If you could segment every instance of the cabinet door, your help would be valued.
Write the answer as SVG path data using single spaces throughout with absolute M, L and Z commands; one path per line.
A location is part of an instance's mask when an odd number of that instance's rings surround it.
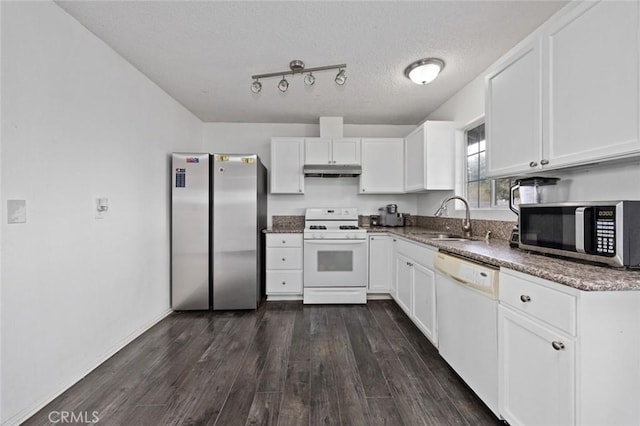
M 414 264 L 413 271 L 413 299 L 412 303 L 413 307 L 413 319 L 416 324 L 430 341 L 437 346 L 436 325 L 435 282 L 435 276 L 434 272 L 419 264 Z
M 273 138 L 271 141 L 271 151 L 270 192 L 273 194 L 300 194 L 304 193 L 304 177 L 303 173 L 304 151 L 303 138 Z
M 304 154 L 304 164 L 313 164 L 318 165 L 331 164 L 332 159 L 331 146 L 331 139 L 325 138 L 304 138 L 304 145 L 305 149 Z
M 360 177 L 360 193 L 366 194 L 387 193 L 404 193 L 404 148 L 403 139 L 393 138 L 387 139 L 383 138 L 375 139 L 363 139 L 361 147 L 362 153 L 362 173 Z
M 500 68 L 485 78 L 485 107 L 487 171 L 487 176 L 510 176 L 540 169 L 541 149 L 542 149 L 541 128 L 541 43 L 539 39 L 507 60 Z
M 455 131 L 453 123 L 448 121 L 429 121 L 423 124 L 425 137 L 424 143 L 426 147 L 423 189 L 428 190 L 450 190 L 455 189 Z
M 638 65 L 639 61 L 638 14 L 638 1 L 602 1 L 598 2 L 585 2 L 579 5 L 551 28 L 545 38 L 545 58 L 548 65 L 548 83 L 545 87 L 549 102 L 545 113 L 545 125 L 544 158 L 550 167 L 582 163 L 592 160 L 620 157 L 633 152 L 640 152 L 640 139 L 638 135 L 639 103 Z
M 384 235 L 369 236 L 369 284 L 368 291 L 372 293 L 387 293 L 390 291 L 392 278 L 392 246 L 391 237 Z
M 424 142 L 425 138 L 424 127 L 422 125 L 405 138 L 405 151 L 404 160 L 405 164 L 404 171 L 404 188 L 405 192 L 412 192 L 424 190 L 424 183 L 425 177 L 424 173 L 425 167 L 425 146 Z
M 499 335 L 499 412 L 510 425 L 575 425 L 575 342 L 501 305 L 498 312 Z M 559 349 L 560 343 L 564 348 Z
M 332 160 L 333 164 L 361 164 L 361 138 L 344 138 L 342 139 L 334 139 L 332 142 Z
M 411 297 L 413 274 L 413 269 L 410 260 L 406 257 L 399 254 L 395 255 L 396 291 L 396 297 L 395 299 L 399 306 L 404 310 L 407 315 L 411 317 Z

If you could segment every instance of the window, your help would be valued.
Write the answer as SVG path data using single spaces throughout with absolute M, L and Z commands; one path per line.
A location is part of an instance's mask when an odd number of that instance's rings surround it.
M 508 207 L 510 194 L 509 190 L 513 180 L 507 178 L 494 180 L 486 178 L 486 155 L 485 124 L 483 123 L 469 129 L 465 132 L 466 152 L 466 196 L 471 208 L 499 208 Z

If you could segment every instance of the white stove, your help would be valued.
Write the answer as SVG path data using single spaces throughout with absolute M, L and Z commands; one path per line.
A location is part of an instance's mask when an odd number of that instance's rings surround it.
M 320 304 L 335 303 L 339 304 L 350 303 L 366 303 L 367 271 L 367 231 L 358 227 L 357 208 L 331 208 L 329 209 L 307 209 L 305 216 L 305 228 L 303 233 L 304 243 L 304 280 L 303 303 L 307 304 L 312 303 Z
M 356 240 L 366 239 L 367 231 L 358 227 L 358 218 L 357 209 L 353 208 L 334 208 L 332 209 L 307 209 L 305 216 L 305 226 L 303 236 L 304 240 L 313 239 L 358 239 Z

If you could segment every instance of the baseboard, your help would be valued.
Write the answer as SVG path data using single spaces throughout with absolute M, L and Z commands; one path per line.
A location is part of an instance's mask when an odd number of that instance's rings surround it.
M 35 414 L 56 398 L 66 391 L 123 348 L 134 340 L 173 312 L 170 308 L 140 328 L 124 338 L 101 356 L 95 361 L 89 364 L 89 366 L 82 370 L 83 372 L 68 382 L 60 385 L 59 390 L 54 392 L 8 419 L 1 424 L 4 426 L 9 426 L 18 425 L 26 420 Z
M 368 294 L 367 295 L 367 300 L 391 300 L 392 298 L 390 294 L 388 293 L 370 293 Z
M 268 295 L 267 297 L 267 301 L 301 301 L 303 298 L 301 294 L 291 295 L 279 295 L 275 294 L 273 295 Z

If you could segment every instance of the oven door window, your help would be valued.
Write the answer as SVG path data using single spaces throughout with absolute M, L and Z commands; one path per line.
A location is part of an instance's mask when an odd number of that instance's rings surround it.
M 353 271 L 353 250 L 345 251 L 331 250 L 325 251 L 319 250 L 317 253 L 317 270 L 320 272 L 349 272 Z
M 367 245 L 366 240 L 358 241 L 326 241 L 307 240 L 304 244 L 304 260 L 303 283 L 305 287 L 356 287 L 367 286 Z

